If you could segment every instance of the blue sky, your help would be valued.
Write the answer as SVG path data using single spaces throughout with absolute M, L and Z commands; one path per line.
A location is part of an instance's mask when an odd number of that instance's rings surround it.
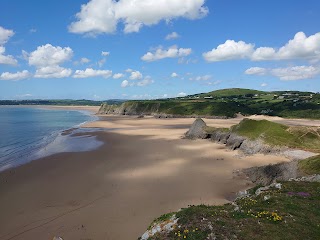
M 1 0 L 0 8 L 0 99 L 59 99 L 63 98 L 100 100 L 120 98 L 131 99 L 173 97 L 225 88 L 237 87 L 267 90 L 293 90 L 320 91 L 320 2 L 316 0 L 267 1 L 207 0 L 121 0 L 117 1 L 105 0 L 47 1 Z

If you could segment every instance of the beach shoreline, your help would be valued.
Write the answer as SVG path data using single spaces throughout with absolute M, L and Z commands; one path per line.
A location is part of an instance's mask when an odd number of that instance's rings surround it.
M 192 141 L 180 138 L 195 119 L 157 119 L 150 117 L 139 119 L 133 116 L 99 116 L 99 120 L 82 125 L 83 132 L 77 135 L 94 136 L 105 144 L 94 150 L 85 152 L 61 153 L 48 156 L 0 173 L 0 204 L 1 208 L 0 229 L 0 239 L 51 239 L 55 236 L 61 236 L 67 239 L 135 239 L 139 237 L 154 218 L 160 215 L 189 205 L 208 204 L 224 204 L 237 192 L 253 186 L 248 180 L 234 178 L 233 171 L 237 169 L 286 161 L 285 157 L 256 155 L 239 159 L 236 151 L 228 151 L 221 145 L 204 140 Z M 209 125 L 232 125 L 237 120 L 208 120 Z
M 88 116 L 86 120 L 75 122 L 73 126 L 69 125 L 64 128 L 56 129 L 47 132 L 47 134 L 43 134 L 35 141 L 30 144 L 31 140 L 25 145 L 28 146 L 24 149 L 20 146 L 13 146 L 12 150 L 9 148 L 5 149 L 6 145 L 3 145 L 5 150 L 15 152 L 13 151 L 17 151 L 13 147 L 20 148 L 25 151 L 25 155 L 21 153 L 21 156 L 15 156 L 14 154 L 10 153 L 12 155 L 11 159 L 5 159 L 0 158 L 3 162 L 0 161 L 0 172 L 4 171 L 4 170 L 16 167 L 38 159 L 45 156 L 59 152 L 59 148 L 64 149 L 64 151 L 72 150 L 70 146 L 76 144 L 74 143 L 80 139 L 72 138 L 68 140 L 77 139 L 70 144 L 65 144 L 67 140 L 65 136 L 64 132 L 72 132 L 73 130 L 80 129 L 82 125 L 95 121 L 99 119 L 96 115 L 99 107 L 93 106 L 57 106 L 35 105 L 10 105 L 6 106 L 0 106 L 0 107 L 18 109 L 27 109 L 53 110 L 57 110 L 69 112 L 70 111 L 74 111 L 78 112 L 83 115 Z M 74 151 L 78 151 L 79 147 L 73 146 Z M 9 127 L 13 129 L 14 125 L 10 124 Z M 63 146 L 61 145 L 68 145 L 70 148 Z M 52 148 L 48 151 L 46 151 L 48 147 Z M 60 142 L 60 147 L 58 146 L 57 142 Z M 55 142 L 57 146 L 53 146 Z M 56 148 L 56 152 L 52 150 Z M 27 156 L 24 159 L 23 155 Z M 19 160 L 23 158 L 23 161 Z M 28 121 L 30 122 L 30 118 Z

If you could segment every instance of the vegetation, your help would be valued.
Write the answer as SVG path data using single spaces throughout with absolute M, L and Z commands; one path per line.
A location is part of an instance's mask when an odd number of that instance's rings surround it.
M 320 174 L 320 155 L 318 155 L 313 157 L 312 157 L 299 162 L 298 167 L 299 165 L 299 170 L 305 174 L 310 175 L 316 174 Z
M 178 223 L 174 230 L 168 233 L 164 232 L 159 233 L 148 239 L 184 239 L 191 240 L 195 239 L 199 240 L 210 239 L 258 239 L 262 240 L 267 239 L 281 240 L 304 239 L 319 239 L 320 233 L 320 208 L 318 207 L 320 203 L 320 183 L 294 182 L 283 182 L 281 190 L 272 188 L 257 196 L 253 196 L 236 200 L 239 210 L 233 204 L 228 204 L 221 206 L 208 206 L 202 205 L 185 208 L 175 214 L 178 219 Z
M 139 113 L 144 113 L 156 108 L 158 113 L 172 114 L 177 115 L 197 115 L 216 116 L 235 117 L 238 112 L 244 115 L 261 114 L 273 116 L 278 116 L 290 118 L 305 118 L 320 119 L 320 93 L 289 91 L 266 92 L 248 89 L 232 88 L 234 89 L 223 89 L 207 93 L 203 93 L 176 98 L 166 99 L 138 101 L 132 101 L 126 102 L 130 105 L 134 104 L 139 107 Z
M 260 121 L 249 119 L 244 119 L 238 124 L 234 126 L 229 130 L 234 133 L 246 137 L 252 140 L 260 139 L 270 145 L 277 146 L 286 146 L 292 148 L 307 150 L 315 152 L 320 152 L 320 129 L 316 127 L 288 126 L 273 122 L 265 120 L 260 120 Z

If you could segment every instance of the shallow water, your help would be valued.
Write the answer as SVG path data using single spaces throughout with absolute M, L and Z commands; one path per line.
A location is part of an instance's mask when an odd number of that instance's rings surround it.
M 0 109 L 0 171 L 12 167 L 26 163 L 37 158 L 59 152 L 81 151 L 76 142 L 83 141 L 85 137 L 73 137 L 70 139 L 66 136 L 61 136 L 61 131 L 74 127 L 76 127 L 85 122 L 94 120 L 95 118 L 85 111 L 61 110 L 51 110 L 28 107 L 20 107 L 2 106 Z M 94 139 L 89 137 L 84 145 L 93 147 L 98 145 L 98 143 L 94 143 Z M 67 142 L 68 139 L 73 141 Z M 92 141 L 92 146 L 90 145 Z

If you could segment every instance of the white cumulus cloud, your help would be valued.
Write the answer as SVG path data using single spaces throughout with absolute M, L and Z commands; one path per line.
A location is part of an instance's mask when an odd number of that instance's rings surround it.
M 142 76 L 141 72 L 137 71 L 132 71 L 131 74 L 130 79 L 133 80 L 142 79 L 143 75 Z
M 9 39 L 14 35 L 14 31 L 12 30 L 6 29 L 0 26 L 0 64 L 15 65 L 17 65 L 18 62 L 17 61 L 12 55 L 5 55 L 5 49 L 4 44 L 6 44 Z
M 259 67 L 254 67 L 247 69 L 245 72 L 245 74 L 250 75 L 266 75 L 267 71 L 267 69 Z
M 38 46 L 36 50 L 30 53 L 23 51 L 23 56 L 27 59 L 30 66 L 36 66 L 36 72 L 34 77 L 39 78 L 61 78 L 68 77 L 72 74 L 72 70 L 59 66 L 62 64 L 71 59 L 73 55 L 73 50 L 69 47 L 63 48 L 59 46 L 54 46 L 50 44 L 45 44 L 47 45 Z
M 175 78 L 179 76 L 177 73 L 173 72 L 171 75 L 172 78 Z
M 124 33 L 137 32 L 144 26 L 150 26 L 158 23 L 163 20 L 167 21 L 167 22 L 177 18 L 198 19 L 208 15 L 208 8 L 204 6 L 206 0 L 156 0 L 120 0 L 116 1 L 112 0 L 90 0 L 88 3 L 81 6 L 81 11 L 76 14 L 77 21 L 74 22 L 69 25 L 69 31 L 74 33 L 95 35 L 103 33 L 112 33 L 116 31 L 119 23 L 124 23 Z
M 319 67 L 309 66 L 293 66 L 295 67 L 280 68 L 276 68 L 271 70 L 271 75 L 278 77 L 281 80 L 289 81 L 291 80 L 295 80 L 310 79 L 320 74 L 320 69 Z
M 31 77 L 32 75 L 32 74 L 28 72 L 30 71 L 24 70 L 23 71 L 14 73 L 6 72 L 2 73 L 0 76 L 0 80 L 4 80 L 15 81 L 26 79 Z
M 150 76 L 146 76 L 143 80 L 137 82 L 136 85 L 140 87 L 146 86 L 151 84 L 155 82 L 154 81 Z
M 189 79 L 189 80 L 194 81 L 206 81 L 211 79 L 213 77 L 210 75 L 204 75 L 202 76 L 198 76 L 190 78 Z
M 245 71 L 246 74 L 253 75 L 268 75 L 273 76 L 285 81 L 296 80 L 311 79 L 319 75 L 320 75 L 320 67 L 314 66 L 292 66 L 294 67 L 277 68 L 269 69 L 256 67 L 250 68 Z
M 171 32 L 173 33 L 168 34 L 165 39 L 167 40 L 171 40 L 179 38 L 181 36 L 177 33 L 175 32 Z
M 204 57 L 206 61 L 213 62 L 229 60 L 238 59 L 242 59 L 247 58 L 251 56 L 254 50 L 254 45 L 252 44 L 248 44 L 242 41 L 237 42 L 233 40 L 228 40 L 223 44 L 219 45 L 217 48 L 213 49 L 209 52 L 203 53 L 203 57 Z
M 125 75 L 121 73 L 117 73 L 113 75 L 114 80 L 115 79 L 119 79 L 124 77 Z
M 159 60 L 166 58 L 174 58 L 183 57 L 187 56 L 191 54 L 192 50 L 191 48 L 178 48 L 177 46 L 173 46 L 165 50 L 161 48 L 156 49 L 156 50 L 154 53 L 150 52 L 146 53 L 141 59 L 148 62 Z
M 53 66 L 47 66 L 36 69 L 36 72 L 34 76 L 36 78 L 63 78 L 68 77 L 72 74 L 72 70 L 70 69 L 65 68 L 55 65 L 51 65 Z
M 76 70 L 73 76 L 73 78 L 82 78 L 99 77 L 108 78 L 112 76 L 112 71 L 110 70 L 95 70 L 91 68 L 88 68 L 84 70 Z
M 48 44 L 41 46 L 37 47 L 37 49 L 29 54 L 29 59 L 28 57 L 29 65 L 39 67 L 57 65 L 59 65 L 71 59 L 73 55 L 73 50 L 69 47 L 67 47 L 63 48 L 59 46 L 55 47 L 50 44 Z
M 128 87 L 130 85 L 128 80 L 123 80 L 121 84 L 121 87 L 124 88 Z
M 17 65 L 18 62 L 17 61 L 12 55 L 5 55 L 5 47 L 1 46 L 0 47 L 0 64 L 15 65 Z
M 183 97 L 187 96 L 187 94 L 183 92 L 181 92 L 177 94 L 177 97 Z
M 262 47 L 254 48 L 254 44 L 250 43 L 246 43 L 242 41 L 236 42 L 233 40 L 229 40 L 208 52 L 203 53 L 203 57 L 209 62 L 223 61 L 227 60 L 238 59 L 248 59 L 254 61 L 282 60 L 297 60 L 301 59 L 303 60 L 320 61 L 320 32 L 315 34 L 308 37 L 303 32 L 299 32 L 295 34 L 294 38 L 290 40 L 283 46 L 278 49 L 270 47 Z
M 80 63 L 85 64 L 85 63 L 89 63 L 90 61 L 90 59 L 86 58 L 81 58 L 80 61 Z
M 109 56 L 110 54 L 110 52 L 102 51 L 101 55 L 104 56 Z
M 12 30 L 6 29 L 0 26 L 0 45 L 3 45 L 14 35 L 14 31 Z

